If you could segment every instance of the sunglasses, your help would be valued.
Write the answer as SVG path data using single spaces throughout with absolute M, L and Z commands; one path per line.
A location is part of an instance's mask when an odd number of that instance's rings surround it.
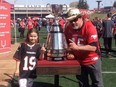
M 72 23 L 77 21 L 78 19 L 79 18 L 74 18 L 76 19 L 69 21 Z

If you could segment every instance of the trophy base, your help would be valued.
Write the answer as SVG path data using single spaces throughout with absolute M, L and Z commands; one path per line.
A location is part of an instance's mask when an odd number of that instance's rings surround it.
M 50 61 L 63 61 L 67 59 L 64 57 L 47 57 L 47 60 Z
M 46 54 L 46 59 L 50 61 L 62 61 L 66 60 L 66 51 L 64 50 L 51 50 L 49 53 L 49 50 Z

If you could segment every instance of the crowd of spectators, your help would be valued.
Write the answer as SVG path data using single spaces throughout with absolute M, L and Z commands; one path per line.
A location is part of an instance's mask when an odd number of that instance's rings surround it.
M 99 17 L 95 17 L 93 20 L 92 18 L 92 21 L 89 16 L 90 15 L 84 14 L 83 15 L 84 20 L 91 20 L 91 21 L 92 23 L 96 28 L 98 35 L 99 40 L 101 38 L 103 38 L 103 43 L 106 53 L 106 55 L 110 55 L 110 53 L 112 49 L 112 39 L 114 39 L 115 40 L 115 44 L 116 46 L 116 18 L 113 20 L 111 19 L 112 15 L 111 13 L 108 13 L 106 18 L 104 19 L 100 19 Z M 45 27 L 47 32 L 49 32 L 53 22 L 54 22 L 54 19 L 52 18 L 47 18 L 49 19 L 43 18 L 41 18 L 37 17 L 39 18 L 30 17 L 30 16 L 26 18 L 18 18 L 16 19 L 16 23 L 18 26 L 17 28 L 20 34 L 20 38 L 24 38 L 25 29 L 32 29 L 34 28 L 38 30 L 39 31 L 43 28 L 41 27 Z M 65 27 L 67 21 L 65 16 L 63 19 L 63 17 L 59 17 L 59 24 L 61 25 L 62 29 Z M 11 25 L 13 29 L 14 26 L 14 20 L 11 20 Z

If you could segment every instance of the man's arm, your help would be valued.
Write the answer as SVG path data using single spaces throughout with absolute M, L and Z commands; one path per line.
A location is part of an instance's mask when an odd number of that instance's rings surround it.
M 97 49 L 97 47 L 92 45 L 88 45 L 80 46 L 76 45 L 75 42 L 74 42 L 70 39 L 69 38 L 70 43 L 69 44 L 69 48 L 73 50 L 77 50 L 90 51 L 96 51 Z

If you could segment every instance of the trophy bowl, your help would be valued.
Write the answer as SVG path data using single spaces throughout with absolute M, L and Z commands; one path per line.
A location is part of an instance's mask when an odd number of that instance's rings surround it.
M 57 17 L 62 15 L 63 13 L 63 7 L 65 6 L 66 9 L 64 10 L 67 10 L 67 5 L 63 4 L 64 5 L 60 4 L 49 4 L 49 2 L 46 6 L 47 8 L 51 8 L 49 10 L 53 15 Z

